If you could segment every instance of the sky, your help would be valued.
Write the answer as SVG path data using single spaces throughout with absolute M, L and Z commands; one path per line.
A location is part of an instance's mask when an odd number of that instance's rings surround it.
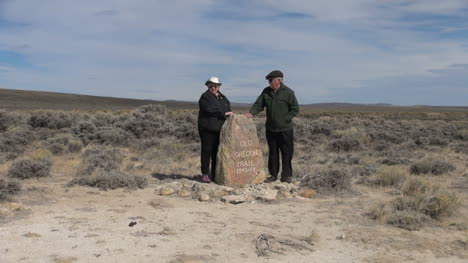
M 396 105 L 468 106 L 468 0 L 278 0 L 51 0 L 0 0 L 0 88 L 45 91 L 141 99 L 197 101 L 206 88 L 203 83 L 211 76 L 218 76 L 222 83 L 221 91 L 233 102 L 252 103 L 267 84 L 265 77 L 271 70 L 281 70 L 284 74 L 284 83 L 294 90 L 300 104 L 335 102 L 358 103 L 388 103 Z

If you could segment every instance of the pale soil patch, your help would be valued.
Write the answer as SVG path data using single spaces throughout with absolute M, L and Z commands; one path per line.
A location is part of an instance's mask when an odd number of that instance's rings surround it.
M 154 192 L 158 186 L 154 182 L 146 189 L 133 191 L 125 190 L 100 191 L 89 187 L 64 188 L 72 176 L 53 174 L 50 178 L 32 179 L 23 182 L 23 192 L 14 200 L 22 206 L 15 214 L 2 217 L 0 225 L 0 262 L 312 262 L 467 262 L 466 232 L 455 227 L 433 226 L 424 227 L 421 231 L 411 232 L 391 226 L 381 225 L 365 216 L 369 206 L 388 195 L 385 189 L 377 189 L 355 185 L 355 193 L 339 196 L 319 196 L 310 200 L 287 199 L 272 203 L 245 203 L 234 205 L 215 201 L 205 202 L 173 196 L 161 196 Z M 466 218 L 468 208 L 464 205 L 457 216 L 451 220 L 460 223 L 460 218 Z M 59 165 L 54 171 L 61 172 L 67 170 L 68 165 Z M 20 211 L 30 211 L 21 215 Z

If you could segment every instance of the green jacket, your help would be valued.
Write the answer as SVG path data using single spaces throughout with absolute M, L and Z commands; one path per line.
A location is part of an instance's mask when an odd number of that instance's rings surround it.
M 266 129 L 275 132 L 291 130 L 293 127 L 292 119 L 299 113 L 299 105 L 293 90 L 292 90 L 282 83 L 281 86 L 276 93 L 269 87 L 265 88 L 252 106 L 249 111 L 253 115 L 255 115 L 262 111 L 266 106 Z

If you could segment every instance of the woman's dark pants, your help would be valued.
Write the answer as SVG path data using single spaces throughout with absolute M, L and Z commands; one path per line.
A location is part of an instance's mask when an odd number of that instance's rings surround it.
M 285 180 L 287 178 L 291 178 L 293 173 L 292 168 L 292 159 L 294 150 L 293 137 L 293 129 L 279 132 L 274 132 L 266 130 L 266 138 L 268 143 L 269 149 L 269 153 L 268 166 L 269 172 L 272 177 L 277 178 L 280 166 L 279 157 L 281 151 L 282 172 L 281 176 L 281 180 Z
M 208 174 L 213 180 L 215 176 L 216 162 L 217 152 L 218 152 L 220 132 L 215 132 L 203 130 L 199 130 L 199 133 L 201 141 L 201 171 L 202 175 Z M 211 161 L 211 174 L 210 171 L 210 159 Z

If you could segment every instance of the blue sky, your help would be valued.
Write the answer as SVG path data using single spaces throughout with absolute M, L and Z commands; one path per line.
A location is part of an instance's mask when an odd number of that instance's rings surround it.
M 334 1 L 266 0 L 180 0 L 168 1 L 146 0 L 79 0 L 0 0 L 0 88 L 52 91 L 104 96 L 162 100 L 170 99 L 196 101 L 205 89 L 204 82 L 211 76 L 218 76 L 223 83 L 222 90 L 233 102 L 253 102 L 267 83 L 263 77 L 272 70 L 279 69 L 285 73 L 285 83 L 295 91 L 300 103 L 344 102 L 357 103 L 391 103 L 397 105 L 451 105 L 468 106 L 468 0 L 338 0 Z

